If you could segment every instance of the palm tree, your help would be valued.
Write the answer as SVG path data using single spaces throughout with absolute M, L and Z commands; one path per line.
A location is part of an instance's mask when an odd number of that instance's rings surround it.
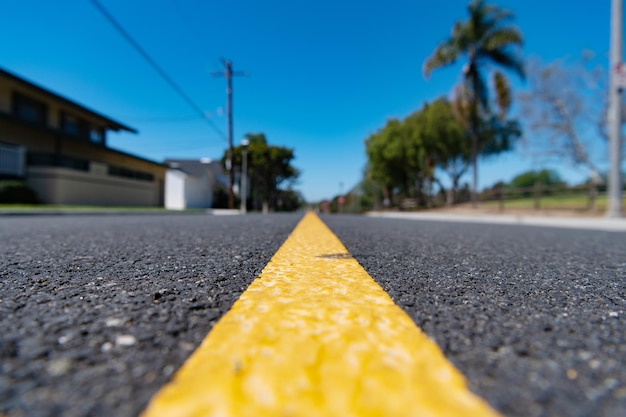
M 484 74 L 486 66 L 495 64 L 524 78 L 524 69 L 521 57 L 517 50 L 523 43 L 521 32 L 508 22 L 514 17 L 511 12 L 487 3 L 483 0 L 473 0 L 468 5 L 469 19 L 464 22 L 459 21 L 454 25 L 451 37 L 440 44 L 429 58 L 424 62 L 423 73 L 427 79 L 432 70 L 453 64 L 460 58 L 467 57 L 467 62 L 463 69 L 463 86 L 468 98 L 467 126 L 472 143 L 471 160 L 473 169 L 472 190 L 472 203 L 475 208 L 477 201 L 477 157 L 481 148 L 480 123 L 491 118 L 489 92 Z M 494 79 L 496 86 L 497 102 L 502 118 L 511 103 L 508 95 L 508 84 L 502 73 L 498 73 Z

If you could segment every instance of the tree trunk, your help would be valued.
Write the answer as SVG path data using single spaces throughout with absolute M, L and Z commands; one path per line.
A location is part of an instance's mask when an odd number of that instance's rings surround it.
M 598 194 L 598 185 L 593 179 L 589 181 L 588 202 L 587 209 L 590 211 L 597 211 L 596 199 Z
M 452 183 L 448 192 L 447 197 L 447 205 L 449 206 L 453 206 L 456 202 L 456 197 L 458 189 L 458 184 L 460 177 L 460 175 L 455 175 L 451 177 Z
M 472 181 L 471 196 L 472 208 L 477 208 L 478 203 L 477 194 L 477 182 L 478 174 L 477 169 L 478 169 L 477 165 L 478 143 L 478 137 L 476 132 L 475 127 L 472 127 L 471 135 L 472 139 L 471 159 L 472 167 Z
M 389 187 L 388 186 L 384 186 L 386 187 L 383 187 L 383 197 L 384 199 L 383 203 L 383 207 L 389 207 L 391 204 L 391 192 Z

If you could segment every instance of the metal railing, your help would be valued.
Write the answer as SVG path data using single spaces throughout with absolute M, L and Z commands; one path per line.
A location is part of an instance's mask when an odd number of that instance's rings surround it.
M 0 175 L 20 178 L 24 177 L 25 171 L 25 148 L 18 146 L 0 143 Z
M 28 152 L 27 159 L 28 166 L 59 167 L 81 171 L 89 171 L 90 167 L 90 161 L 86 159 L 72 157 L 45 152 Z

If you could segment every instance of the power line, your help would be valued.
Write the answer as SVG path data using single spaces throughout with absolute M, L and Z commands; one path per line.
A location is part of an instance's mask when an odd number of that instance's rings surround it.
M 142 56 L 157 72 L 179 95 L 192 109 L 208 122 L 211 127 L 218 133 L 221 138 L 226 139 L 224 134 L 210 119 L 209 120 L 201 109 L 173 80 L 148 54 L 130 35 L 112 15 L 96 0 L 91 1 L 120 33 Z
M 201 120 L 206 120 L 206 118 L 201 118 L 195 114 L 189 115 L 183 115 L 177 116 L 173 115 L 163 116 L 119 116 L 124 120 L 126 120 L 130 123 L 136 122 L 149 123 L 182 123 L 195 122 Z

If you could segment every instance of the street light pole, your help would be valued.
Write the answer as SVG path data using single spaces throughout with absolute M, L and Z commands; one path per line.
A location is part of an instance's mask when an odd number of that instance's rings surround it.
M 622 217 L 621 139 L 622 114 L 622 92 L 623 86 L 621 84 L 623 53 L 623 9 L 622 0 L 612 0 L 611 17 L 611 45 L 609 108 L 608 115 L 610 147 L 610 164 L 608 205 L 606 216 L 613 218 Z
M 247 154 L 249 142 L 248 138 L 241 141 L 242 149 L 242 167 L 241 180 L 240 201 L 241 199 L 240 212 L 244 215 L 247 211 Z

